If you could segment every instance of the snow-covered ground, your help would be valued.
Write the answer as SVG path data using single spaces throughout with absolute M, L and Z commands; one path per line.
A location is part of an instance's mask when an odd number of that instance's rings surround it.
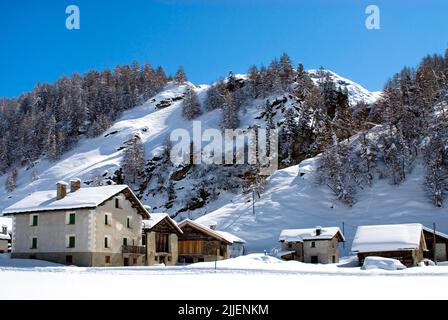
M 346 241 L 345 247 L 341 247 L 342 255 L 348 255 L 354 238 L 357 226 L 362 225 L 405 223 L 420 223 L 430 227 L 436 221 L 438 230 L 446 233 L 448 229 L 448 216 L 446 208 L 435 208 L 425 196 L 423 181 L 423 164 L 417 163 L 413 171 L 400 186 L 392 185 L 387 179 L 374 181 L 372 187 L 368 187 L 358 194 L 358 202 L 351 208 L 335 199 L 334 195 L 328 187 L 317 183 L 318 174 L 317 169 L 318 160 L 314 158 L 306 160 L 299 165 L 275 172 L 269 179 L 261 198 L 255 202 L 255 215 L 252 214 L 252 204 L 249 196 L 236 196 L 232 202 L 207 215 L 200 217 L 195 221 L 208 225 L 216 224 L 218 229 L 233 233 L 246 240 L 249 252 L 262 252 L 266 250 L 270 252 L 278 246 L 278 239 L 282 229 L 310 228 L 318 226 L 327 227 L 337 226 L 341 227 L 344 221 Z
M 34 260 L 11 260 L 8 255 L 0 255 L 0 299 L 185 299 L 187 293 L 189 299 L 220 299 L 224 300 L 235 299 L 418 299 L 442 299 L 447 298 L 446 288 L 448 284 L 448 267 L 420 267 L 397 271 L 371 270 L 364 271 L 356 267 L 341 267 L 347 260 L 338 265 L 313 265 L 296 262 L 286 262 L 260 253 L 218 262 L 216 271 L 214 263 L 203 263 L 182 267 L 139 267 L 89 268 L 67 267 Z

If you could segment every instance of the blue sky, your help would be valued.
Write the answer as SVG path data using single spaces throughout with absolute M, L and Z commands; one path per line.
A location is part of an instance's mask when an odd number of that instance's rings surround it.
M 96 69 L 102 70 L 137 60 L 163 66 L 168 73 L 174 73 L 179 65 L 183 65 L 190 79 L 196 83 L 209 83 L 231 71 L 244 73 L 250 65 L 268 64 L 270 60 L 287 52 L 295 63 L 302 62 L 306 68 L 326 67 L 363 85 L 370 90 L 380 90 L 388 77 L 405 65 L 415 66 L 425 54 L 442 53 L 448 46 L 448 0 L 411 0 L 281 1 L 255 0 L 251 1 L 221 0 L 134 0 L 130 1 L 96 0 L 39 0 L 18 0 L 14 1 L 0 1 L 0 96 L 12 97 L 29 90 L 38 82 L 52 82 L 61 76 Z M 65 28 L 65 7 L 70 4 L 78 5 L 81 12 L 81 30 L 70 31 Z M 381 8 L 381 30 L 367 30 L 365 26 L 365 7 L 371 3 Z

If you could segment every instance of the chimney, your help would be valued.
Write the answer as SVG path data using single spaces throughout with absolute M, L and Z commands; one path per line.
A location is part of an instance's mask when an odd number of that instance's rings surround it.
M 61 200 L 62 199 L 66 196 L 67 192 L 67 183 L 63 181 L 58 181 L 56 185 L 57 185 L 57 200 Z
M 213 222 L 211 224 L 210 222 L 209 228 L 212 230 L 216 230 L 217 224 Z
M 322 227 L 318 226 L 316 228 L 316 236 L 320 236 L 322 232 Z
M 70 192 L 75 192 L 81 188 L 81 180 L 79 179 L 74 179 L 70 181 L 70 190 L 71 188 Z

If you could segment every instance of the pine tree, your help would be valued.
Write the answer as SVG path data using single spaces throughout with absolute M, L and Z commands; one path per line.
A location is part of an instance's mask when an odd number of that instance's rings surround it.
M 16 187 L 18 173 L 16 168 L 13 168 L 9 174 L 5 182 L 5 186 L 7 191 L 10 192 L 14 191 Z
M 294 70 L 293 65 L 289 56 L 285 53 L 280 57 L 279 64 L 279 76 L 283 91 L 284 89 L 285 91 L 292 82 L 293 82 L 294 76 Z
M 182 114 L 183 117 L 188 120 L 193 120 L 200 116 L 203 113 L 199 104 L 197 95 L 193 88 L 189 87 L 188 88 L 187 90 L 186 90 L 183 103 Z
M 125 150 L 122 162 L 123 173 L 125 177 L 125 181 L 130 184 L 135 184 L 139 181 L 139 176 L 143 174 L 145 167 L 145 150 L 140 137 L 136 136 L 131 139 L 128 145 L 127 149 Z
M 223 112 L 222 127 L 225 129 L 235 129 L 237 128 L 239 123 L 238 116 L 238 111 L 235 104 L 233 96 L 230 92 L 227 92 L 224 97 Z
M 179 68 L 176 73 L 174 78 L 174 82 L 179 85 L 181 85 L 185 84 L 188 80 L 184 70 L 183 67 L 179 67 Z

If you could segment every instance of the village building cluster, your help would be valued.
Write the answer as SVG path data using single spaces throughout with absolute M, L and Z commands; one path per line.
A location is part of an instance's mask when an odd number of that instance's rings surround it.
M 80 179 L 74 179 L 68 184 L 62 181 L 57 183 L 55 190 L 39 191 L 32 194 L 3 211 L 3 216 L 13 218 L 0 220 L 0 253 L 11 252 L 12 258 L 38 259 L 64 264 L 87 267 L 165 265 L 173 265 L 222 260 L 244 255 L 246 249 L 244 240 L 228 232 L 217 230 L 215 225 L 207 226 L 188 219 L 178 223 L 165 213 L 152 213 L 149 207 L 143 205 L 127 185 L 113 185 L 82 188 Z M 375 256 L 397 259 L 407 266 L 417 266 L 425 257 L 437 261 L 446 261 L 448 257 L 448 235 L 442 233 L 416 223 L 408 224 L 359 226 L 352 244 L 352 252 L 357 254 L 361 266 L 366 257 Z M 281 249 L 276 255 L 282 259 L 317 264 L 339 263 L 339 244 L 346 241 L 343 233 L 339 227 L 315 227 L 303 229 L 287 229 L 280 232 L 279 240 Z M 5 224 L 6 220 L 12 220 L 12 225 Z

